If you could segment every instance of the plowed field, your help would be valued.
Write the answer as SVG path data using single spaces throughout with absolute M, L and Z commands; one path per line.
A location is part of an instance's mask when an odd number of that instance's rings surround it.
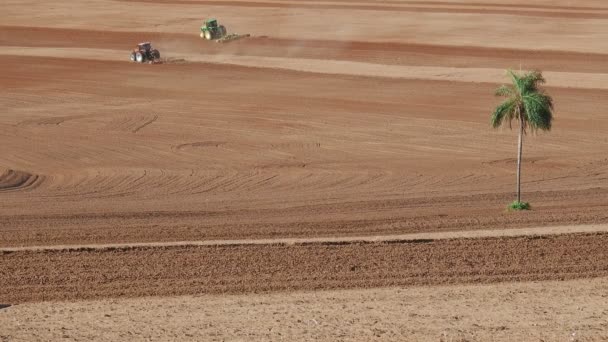
M 606 231 L 608 215 L 608 6 L 603 0 L 414 1 L 296 0 L 100 0 L 37 2 L 5 0 L 0 15 L 0 304 L 96 298 L 263 292 L 376 287 L 555 280 L 607 276 Z M 524 143 L 523 178 L 524 200 L 532 202 L 531 212 L 509 213 L 504 208 L 515 197 L 516 131 L 489 127 L 490 113 L 499 100 L 492 94 L 509 69 L 542 69 L 555 102 L 555 120 L 552 132 L 526 135 Z M 233 32 L 252 34 L 251 38 L 220 44 L 199 39 L 200 22 L 212 15 Z M 130 48 L 147 40 L 160 50 L 164 63 L 156 65 L 130 63 Z M 527 233 L 543 226 L 543 238 L 491 236 L 483 232 L 527 227 Z M 418 237 L 371 243 L 375 236 L 410 235 Z M 605 228 L 559 235 L 580 224 Z
M 608 235 L 604 234 L 560 235 L 548 237 L 488 238 L 434 241 L 429 240 L 395 243 L 311 244 L 288 246 L 267 245 L 255 246 L 186 246 L 152 248 L 109 248 L 105 250 L 5 252 L 0 259 L 0 298 L 6 302 L 18 302 L 52 300 L 71 300 L 110 297 L 164 295 L 178 295 L 305 290 L 470 283 L 484 283 L 506 281 L 552 280 L 608 276 Z

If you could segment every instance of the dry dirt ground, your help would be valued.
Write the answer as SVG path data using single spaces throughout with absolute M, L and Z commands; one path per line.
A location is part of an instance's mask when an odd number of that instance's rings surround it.
M 604 0 L 359 1 L 347 0 L 286 1 L 126 0 L 38 1 L 4 0 L 0 16 L 0 250 L 0 304 L 60 300 L 76 301 L 91 298 L 205 294 L 221 305 L 224 291 L 232 293 L 229 306 L 244 292 L 281 291 L 267 296 L 290 296 L 293 290 L 333 289 L 318 296 L 389 297 L 391 289 L 357 293 L 344 288 L 397 286 L 430 285 L 422 302 L 437 308 L 436 298 L 429 294 L 441 284 L 453 284 L 441 291 L 468 289 L 463 295 L 471 301 L 511 287 L 546 286 L 548 291 L 530 290 L 547 307 L 568 301 L 568 292 L 553 293 L 588 282 L 522 284 L 522 280 L 556 280 L 607 276 L 606 232 L 556 230 L 545 237 L 484 237 L 408 242 L 320 242 L 333 239 L 415 234 L 456 234 L 460 232 L 539 227 L 605 226 L 608 221 L 608 7 Z M 505 68 L 544 69 L 557 108 L 553 132 L 525 137 L 523 194 L 536 210 L 524 213 L 506 213 L 504 207 L 513 198 L 516 144 L 514 131 L 489 129 L 494 88 L 506 80 Z M 197 35 L 201 20 L 214 15 L 232 32 L 251 33 L 254 37 L 225 44 L 202 41 Z M 130 47 L 149 39 L 169 62 L 161 65 L 134 65 L 127 60 Z M 172 245 L 174 242 L 318 239 L 309 243 L 216 246 Z M 22 329 L 11 338 L 54 339 L 52 318 L 38 330 Z M 29 303 L 0 311 L 0 332 L 20 308 L 42 309 L 46 304 Z M 60 249 L 50 250 L 43 247 L 135 244 L 162 243 L 156 246 Z M 608 328 L 589 321 L 588 339 L 605 337 Z M 483 328 L 472 323 L 464 327 L 467 339 L 484 339 Z M 489 313 L 495 306 L 480 306 L 497 326 L 518 326 L 527 320 L 507 323 Z M 580 298 L 593 298 L 596 287 L 581 286 Z M 439 340 L 440 323 L 429 335 L 414 335 L 422 339 Z M 543 337 L 528 325 L 522 339 Z M 284 334 L 303 337 L 312 330 L 288 331 Z M 583 319 L 571 305 L 562 312 Z M 555 313 L 549 326 L 556 326 L 562 317 Z M 178 303 L 188 299 L 148 299 Z M 120 299 L 131 306 L 139 299 Z M 514 336 L 513 329 L 495 336 Z M 340 301 L 325 300 L 334 308 Z M 400 318 L 384 316 L 385 323 Z M 248 339 L 237 334 L 226 339 Z M 289 304 L 296 313 L 299 302 Z M 483 282 L 493 285 L 459 285 Z M 281 337 L 256 335 L 260 339 Z
M 541 237 L 479 238 L 473 239 L 421 240 L 403 242 L 339 243 L 322 244 L 202 246 L 149 247 L 70 250 L 3 252 L 0 259 L 0 300 L 5 303 L 21 303 L 31 301 L 75 300 L 92 298 L 179 295 L 210 293 L 255 293 L 275 291 L 310 290 L 471 283 L 484 283 L 533 280 L 552 280 L 608 276 L 608 233 L 566 234 Z
M 34 340 L 71 341 L 283 341 L 592 341 L 606 341 L 608 337 L 608 277 L 565 281 L 506 283 L 495 285 L 463 285 L 397 288 L 316 291 L 247 295 L 214 295 L 171 297 L 147 297 L 135 299 L 112 299 L 76 302 L 36 303 L 21 304 L 0 310 L 0 339 L 29 342 Z

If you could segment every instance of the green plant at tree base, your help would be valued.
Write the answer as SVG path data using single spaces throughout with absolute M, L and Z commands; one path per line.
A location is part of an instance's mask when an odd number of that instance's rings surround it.
M 530 210 L 531 208 L 530 204 L 528 202 L 514 201 L 508 206 L 508 210 L 512 211 L 517 210 L 517 211 L 526 210 Z
M 517 169 L 517 200 L 509 205 L 509 208 L 513 210 L 530 210 L 529 203 L 521 201 L 521 164 L 523 144 L 523 136 L 529 131 L 535 132 L 539 130 L 548 131 L 551 129 L 553 117 L 553 99 L 543 91 L 539 86 L 546 82 L 540 71 L 533 71 L 520 75 L 510 70 L 506 71 L 511 78 L 512 84 L 499 87 L 496 91 L 495 95 L 507 98 L 496 108 L 491 117 L 491 124 L 493 128 L 497 128 L 508 122 L 510 129 L 513 119 L 519 124 Z

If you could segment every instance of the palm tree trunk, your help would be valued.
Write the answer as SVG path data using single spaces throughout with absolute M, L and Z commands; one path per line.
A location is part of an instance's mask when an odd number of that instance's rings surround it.
M 524 123 L 522 119 L 520 117 L 519 122 L 520 120 L 520 125 L 518 143 L 518 149 L 517 170 L 517 202 L 521 202 L 521 165 L 523 142 L 523 137 Z

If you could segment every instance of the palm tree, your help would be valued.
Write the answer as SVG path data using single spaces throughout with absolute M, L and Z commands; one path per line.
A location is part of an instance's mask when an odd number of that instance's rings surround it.
M 491 123 L 494 129 L 508 122 L 511 129 L 513 120 L 517 121 L 519 125 L 517 172 L 517 201 L 511 204 L 510 208 L 518 210 L 525 209 L 529 209 L 529 204 L 521 201 L 521 188 L 520 184 L 521 174 L 521 164 L 523 136 L 529 131 L 535 132 L 539 130 L 549 131 L 551 129 L 553 117 L 553 99 L 543 91 L 539 86 L 545 82 L 541 72 L 537 71 L 528 72 L 521 75 L 516 73 L 509 69 L 507 73 L 511 78 L 513 84 L 500 86 L 496 91 L 496 96 L 507 97 L 495 110 L 491 117 Z

